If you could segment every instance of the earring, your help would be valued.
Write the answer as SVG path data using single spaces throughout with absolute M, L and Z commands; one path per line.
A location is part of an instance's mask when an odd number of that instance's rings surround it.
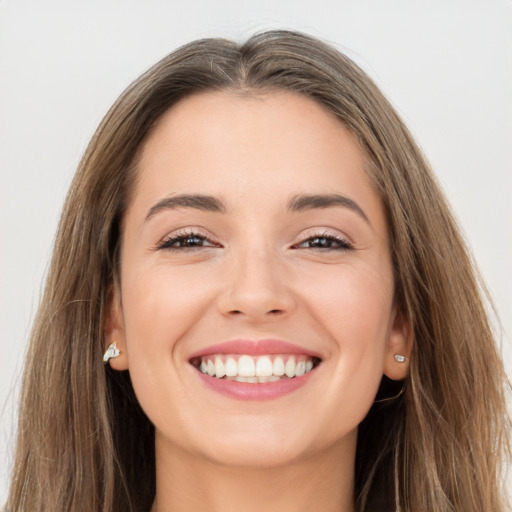
M 408 358 L 404 356 L 399 354 L 395 354 L 394 357 L 395 360 L 400 363 L 403 363 L 408 360 Z
M 108 363 L 109 359 L 118 357 L 120 355 L 120 351 L 118 350 L 116 346 L 116 342 L 115 342 L 110 345 L 109 346 L 105 352 L 103 357 L 103 361 L 106 365 Z

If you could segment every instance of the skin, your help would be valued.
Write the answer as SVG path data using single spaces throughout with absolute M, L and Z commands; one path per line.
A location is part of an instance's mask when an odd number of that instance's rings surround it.
M 157 494 L 152 511 L 240 511 L 354 511 L 354 467 L 357 427 L 372 405 L 383 373 L 394 379 L 405 379 L 408 363 L 397 363 L 393 354 L 409 355 L 410 345 L 407 322 L 394 310 L 392 268 L 387 227 L 383 205 L 364 172 L 365 158 L 354 137 L 323 107 L 303 96 L 289 92 L 243 95 L 231 92 L 202 93 L 183 100 L 164 115 L 145 142 L 140 161 L 138 182 L 124 220 L 121 259 L 121 287 L 114 292 L 107 330 L 108 343 L 115 341 L 122 354 L 109 363 L 117 370 L 129 369 L 137 398 L 156 429 Z M 243 401 L 221 395 L 206 387 L 189 361 L 191 354 L 216 343 L 240 338 L 254 340 L 274 337 L 317 352 L 323 359 L 306 384 L 292 393 L 273 400 Z M 226 211 L 213 212 L 183 207 L 160 209 L 147 219 L 148 213 L 160 200 L 180 194 L 203 194 L 221 199 Z M 286 207 L 294 194 L 334 194 L 348 197 L 360 207 L 366 217 L 344 205 L 290 212 Z M 199 247 L 158 248 L 163 240 L 197 232 Z M 350 249 L 343 248 L 333 237 L 349 242 Z

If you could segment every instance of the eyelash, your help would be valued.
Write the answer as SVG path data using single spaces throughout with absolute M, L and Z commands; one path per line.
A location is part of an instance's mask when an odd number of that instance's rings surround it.
M 353 244 L 348 240 L 325 232 L 321 234 L 315 234 L 306 238 L 306 239 L 299 243 L 294 245 L 293 248 L 295 249 L 308 242 L 314 241 L 319 242 L 320 240 L 328 242 L 330 244 L 334 243 L 338 247 L 308 247 L 311 249 L 324 252 L 333 251 L 346 251 L 353 250 L 354 248 Z
M 174 235 L 163 240 L 157 244 L 156 249 L 161 250 L 163 249 L 172 251 L 189 250 L 201 250 L 212 247 L 220 247 L 220 244 L 218 244 L 202 234 L 195 231 L 186 231 Z M 322 252 L 337 251 L 348 251 L 354 249 L 353 244 L 345 238 L 338 237 L 324 232 L 325 233 L 311 235 L 299 243 L 292 246 L 292 249 L 310 249 Z M 330 247 L 300 247 L 301 245 L 314 241 L 319 244 L 322 240 L 332 245 Z M 201 243 L 207 241 L 210 245 L 173 245 L 183 243 L 191 240 L 195 239 Z M 336 248 L 332 246 L 333 243 L 337 245 Z
M 219 244 L 214 242 L 206 236 L 193 230 L 190 231 L 180 232 L 163 240 L 157 244 L 156 249 L 159 250 L 164 249 L 173 251 L 188 250 L 200 250 L 209 247 L 219 247 Z M 197 239 L 201 241 L 207 241 L 210 245 L 205 246 L 195 245 L 174 246 L 173 244 L 186 242 L 186 241 L 191 239 Z

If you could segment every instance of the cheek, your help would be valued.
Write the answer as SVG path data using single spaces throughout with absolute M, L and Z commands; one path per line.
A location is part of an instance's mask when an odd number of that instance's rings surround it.
M 210 293 L 208 286 L 209 281 L 206 276 L 198 275 L 196 268 L 193 272 L 183 267 L 168 267 L 164 264 L 158 265 L 141 265 L 138 269 L 128 272 L 123 282 L 123 310 L 125 318 L 125 328 L 129 338 L 129 350 L 134 352 L 144 347 L 150 349 L 154 346 L 169 351 L 173 346 L 190 327 L 202 314 L 202 306 Z
M 125 320 L 124 327 L 130 375 L 137 396 L 143 408 L 155 406 L 154 402 L 162 398 L 154 391 L 162 388 L 163 376 L 170 390 L 180 389 L 175 369 L 179 364 L 182 353 L 180 341 L 192 330 L 204 313 L 205 297 L 210 294 L 205 286 L 191 286 L 190 277 L 185 270 L 179 271 L 158 267 L 141 266 L 140 269 L 128 271 L 122 284 L 123 315 Z M 165 396 L 165 400 L 181 401 L 180 395 Z M 207 280 L 200 280 L 199 283 L 207 283 Z
M 305 277 L 305 282 L 315 283 L 315 286 L 309 286 L 306 294 L 310 309 L 316 318 L 318 324 L 324 326 L 330 336 L 338 342 L 334 345 L 341 351 L 350 350 L 361 351 L 378 343 L 382 344 L 385 340 L 388 329 L 392 306 L 392 282 L 391 271 L 385 266 L 378 268 L 367 265 L 347 265 L 340 268 L 314 269 L 315 273 Z
M 354 427 L 364 418 L 372 403 L 383 375 L 384 359 L 389 332 L 392 307 L 392 282 L 391 271 L 385 267 L 375 271 L 375 267 L 353 267 L 346 266 L 329 275 L 326 271 L 317 275 L 314 281 L 316 285 L 309 294 L 309 309 L 316 325 L 325 329 L 324 335 L 331 339 L 332 355 L 325 363 L 331 366 L 330 370 L 332 375 L 326 395 L 337 398 L 344 408 L 333 411 L 333 421 L 337 421 L 339 413 L 343 415 L 350 411 L 353 418 Z
M 137 269 L 134 264 L 131 268 L 126 265 L 127 270 L 122 290 L 126 340 L 130 378 L 139 404 L 159 432 L 166 431 L 166 437 L 177 442 L 189 442 L 192 430 L 191 425 L 196 425 L 197 419 L 188 421 L 183 419 L 191 408 L 191 399 L 189 390 L 183 383 L 185 362 L 184 348 L 189 340 L 194 334 L 208 306 L 211 292 L 208 288 L 209 281 L 195 269 L 195 279 L 186 268 L 179 269 L 158 265 L 143 265 Z

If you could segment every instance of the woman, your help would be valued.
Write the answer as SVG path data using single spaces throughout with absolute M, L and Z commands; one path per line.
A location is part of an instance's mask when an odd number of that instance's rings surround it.
M 310 36 L 277 30 L 258 35 L 242 45 L 223 40 L 203 40 L 186 45 L 157 64 L 127 89 L 103 120 L 80 165 L 64 209 L 46 289 L 33 332 L 24 383 L 17 452 L 8 510 L 194 511 L 198 510 L 447 511 L 504 511 L 499 469 L 508 448 L 503 373 L 470 259 L 448 207 L 426 163 L 403 123 L 369 78 L 347 58 Z

